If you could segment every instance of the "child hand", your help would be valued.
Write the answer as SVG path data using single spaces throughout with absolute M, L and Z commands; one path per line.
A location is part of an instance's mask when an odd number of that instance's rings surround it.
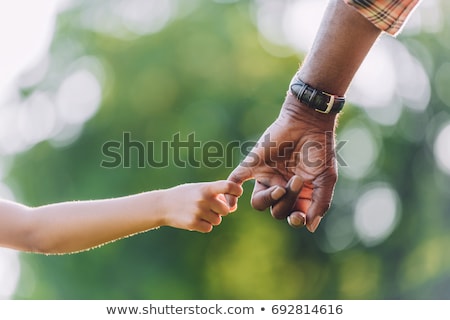
M 212 231 L 213 227 L 219 225 L 222 220 L 222 216 L 225 216 L 237 209 L 237 204 L 230 208 L 224 196 L 227 194 L 237 197 L 241 196 L 243 191 L 241 186 L 231 181 L 221 180 L 221 181 L 185 184 L 165 190 L 165 196 L 166 208 L 164 220 L 162 224 L 177 228 L 206 233 Z

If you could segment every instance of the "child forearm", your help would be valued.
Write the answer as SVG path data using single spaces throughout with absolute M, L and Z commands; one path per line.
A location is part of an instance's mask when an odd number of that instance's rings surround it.
M 104 200 L 66 202 L 31 208 L 13 203 L 3 203 L 2 208 L 4 212 L 9 210 L 13 223 L 9 223 L 10 233 L 5 245 L 21 251 L 36 252 L 48 254 L 67 253 L 85 250 L 140 232 L 161 226 L 163 213 L 161 206 L 161 198 L 163 191 L 152 191 L 150 192 L 124 197 Z
M 227 206 L 224 194 L 229 194 L 238 197 L 242 194 L 242 188 L 238 185 L 229 181 L 215 181 L 202 183 L 186 184 L 163 190 L 152 191 L 124 197 L 102 200 L 66 202 L 31 208 L 12 202 L 0 200 L 0 245 L 22 251 L 55 254 L 71 253 L 86 250 L 128 236 L 162 226 L 168 226 L 176 228 L 201 232 L 210 232 L 213 227 L 221 223 L 221 218 L 237 208 Z

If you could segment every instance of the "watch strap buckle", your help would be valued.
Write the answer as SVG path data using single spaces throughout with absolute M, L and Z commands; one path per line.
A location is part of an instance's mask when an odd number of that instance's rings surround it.
M 327 104 L 327 108 L 325 110 L 317 109 L 317 108 L 315 109 L 316 111 L 324 114 L 329 114 L 332 109 L 334 105 L 335 99 L 336 99 L 334 95 L 329 94 L 325 92 L 322 92 L 322 94 L 328 96 L 329 98 L 329 100 Z

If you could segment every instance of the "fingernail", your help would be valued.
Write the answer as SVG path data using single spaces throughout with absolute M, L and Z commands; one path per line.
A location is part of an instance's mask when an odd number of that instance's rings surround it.
M 275 188 L 274 191 L 271 192 L 271 198 L 274 200 L 278 200 L 282 198 L 286 192 L 287 191 L 283 188 L 278 186 L 278 187 Z
M 306 221 L 304 214 L 300 213 L 300 215 L 294 214 L 289 215 L 287 218 L 289 224 L 293 227 L 294 227 L 298 228 L 304 226 Z
M 322 217 L 318 216 L 316 217 L 315 217 L 311 224 L 308 228 L 309 231 L 311 232 L 315 232 L 319 225 L 322 219 Z
M 290 187 L 292 191 L 297 192 L 299 192 L 302 186 L 302 181 L 298 176 L 294 176 Z

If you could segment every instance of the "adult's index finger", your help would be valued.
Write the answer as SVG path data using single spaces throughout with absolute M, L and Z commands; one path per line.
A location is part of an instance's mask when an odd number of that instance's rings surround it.
M 241 186 L 244 182 L 253 178 L 253 172 L 250 168 L 239 165 L 231 172 L 227 179 L 228 180 L 235 183 Z M 235 207 L 237 203 L 237 198 L 238 197 L 227 194 L 226 197 L 229 206 L 231 207 Z

